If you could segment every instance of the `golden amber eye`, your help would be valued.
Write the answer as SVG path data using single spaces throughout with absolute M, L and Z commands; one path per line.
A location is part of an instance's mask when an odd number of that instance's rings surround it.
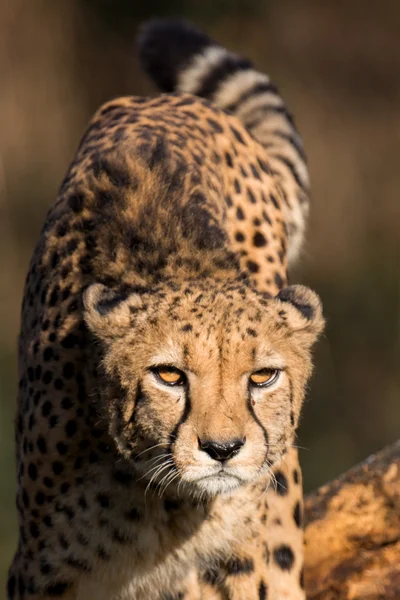
M 174 367 L 165 366 L 161 366 L 154 369 L 154 370 L 159 379 L 164 383 L 168 385 L 182 385 L 185 381 L 185 377 L 184 373 Z
M 263 369 L 250 375 L 250 382 L 257 386 L 264 386 L 271 385 L 277 378 L 279 374 L 279 370 L 275 369 Z

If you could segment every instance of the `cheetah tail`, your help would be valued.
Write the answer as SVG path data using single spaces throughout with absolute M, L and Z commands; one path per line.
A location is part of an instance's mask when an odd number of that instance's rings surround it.
M 148 22 L 143 27 L 139 39 L 140 59 L 144 69 L 162 91 L 190 93 L 207 99 L 221 108 L 234 114 L 240 119 L 251 133 L 266 149 L 269 164 L 280 180 L 282 192 L 286 199 L 289 242 L 288 254 L 289 262 L 297 256 L 302 242 L 309 206 L 308 191 L 309 185 L 307 163 L 302 142 L 291 115 L 277 89 L 268 76 L 254 69 L 250 61 L 227 50 L 187 22 L 178 20 L 161 19 Z

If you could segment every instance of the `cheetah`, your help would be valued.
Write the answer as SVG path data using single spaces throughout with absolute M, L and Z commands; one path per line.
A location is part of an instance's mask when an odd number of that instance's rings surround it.
M 254 69 L 251 62 L 226 50 L 185 21 L 152 21 L 143 28 L 138 43 L 142 65 L 163 93 L 154 97 L 123 97 L 104 104 L 93 117 L 45 221 L 26 278 L 19 342 L 19 391 L 16 427 L 19 541 L 6 586 L 8 600 L 89 600 L 227 600 L 304 599 L 301 476 L 294 441 L 305 390 L 312 368 L 311 350 L 324 325 L 320 299 L 310 288 L 287 284 L 287 270 L 299 254 L 307 218 L 309 185 L 304 150 L 293 119 L 271 79 Z

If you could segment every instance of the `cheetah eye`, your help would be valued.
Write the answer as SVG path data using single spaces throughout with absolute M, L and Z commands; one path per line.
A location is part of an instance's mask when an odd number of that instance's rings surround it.
M 280 369 L 270 369 L 266 368 L 255 372 L 250 375 L 250 384 L 259 387 L 267 387 L 273 384 L 278 378 L 280 374 Z
M 153 372 L 160 381 L 164 384 L 171 386 L 183 385 L 186 381 L 186 377 L 184 373 L 178 369 L 174 367 L 166 365 L 163 365 L 152 368 Z

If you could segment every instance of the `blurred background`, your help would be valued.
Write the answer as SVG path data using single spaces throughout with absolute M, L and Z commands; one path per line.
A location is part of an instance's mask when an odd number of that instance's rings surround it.
M 400 63 L 400 3 L 396 0 L 301 0 L 56 0 L 0 0 L 0 421 L 0 590 L 16 541 L 13 427 L 16 391 L 16 345 L 22 289 L 28 262 L 49 204 L 54 201 L 60 183 L 90 116 L 102 102 L 119 95 L 155 93 L 139 69 L 134 40 L 139 23 L 150 17 L 167 15 L 189 17 L 228 47 L 251 57 L 259 68 L 272 76 L 294 113 L 309 156 L 313 198 L 307 245 L 292 280 L 309 284 L 321 294 L 329 324 L 316 353 L 316 368 L 298 436 L 307 492 L 396 439 L 400 431 Z

